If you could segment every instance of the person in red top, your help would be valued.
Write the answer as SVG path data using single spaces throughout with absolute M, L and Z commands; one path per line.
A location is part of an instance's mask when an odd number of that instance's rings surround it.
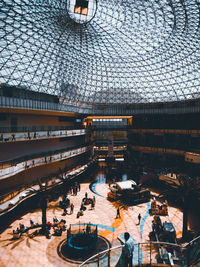
M 48 230 L 50 230 L 52 226 L 52 225 L 49 221 L 47 224 Z

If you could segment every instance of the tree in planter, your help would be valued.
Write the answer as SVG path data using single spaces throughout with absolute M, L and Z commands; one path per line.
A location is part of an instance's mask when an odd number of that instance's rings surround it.
M 183 211 L 183 219 L 182 236 L 183 241 L 187 238 L 188 234 L 188 212 L 189 204 L 193 201 L 200 201 L 200 182 L 199 182 L 197 177 L 192 178 L 186 175 L 177 175 L 178 184 L 177 182 L 172 182 L 171 186 L 172 187 L 161 194 L 159 195 L 166 196 L 181 204 Z
M 49 199 L 51 201 L 54 197 L 54 195 L 58 195 L 58 193 L 56 189 L 52 190 L 54 191 L 48 192 L 44 187 L 42 190 L 41 188 L 40 202 L 40 206 L 42 210 L 42 233 L 45 234 L 47 233 L 47 205 Z
M 48 200 L 51 201 L 56 198 L 58 198 L 55 196 L 59 196 L 61 192 L 60 191 L 59 187 L 56 187 L 56 186 L 52 189 L 50 190 L 52 191 L 48 190 L 47 191 L 48 187 L 47 185 L 48 181 L 43 185 L 40 180 L 41 179 L 38 179 L 38 183 L 40 187 L 40 206 L 42 210 L 42 233 L 45 234 L 47 233 L 47 214 L 46 216 L 47 208 L 47 204 Z M 65 181 L 62 173 L 62 175 L 61 179 Z
M 49 197 L 48 193 L 47 192 L 47 183 L 44 187 L 42 184 L 40 180 L 41 179 L 38 179 L 38 183 L 40 187 L 40 206 L 42 210 L 42 233 L 45 234 L 46 234 L 47 226 L 47 217 L 46 213 L 47 207 L 47 200 Z

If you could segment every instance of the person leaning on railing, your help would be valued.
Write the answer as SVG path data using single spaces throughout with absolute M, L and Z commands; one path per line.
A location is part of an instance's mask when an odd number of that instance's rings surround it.
M 124 267 L 132 267 L 133 255 L 134 247 L 134 243 L 130 236 L 131 235 L 127 232 L 124 233 L 125 242 L 125 246 L 124 246 L 122 251 L 124 258 Z

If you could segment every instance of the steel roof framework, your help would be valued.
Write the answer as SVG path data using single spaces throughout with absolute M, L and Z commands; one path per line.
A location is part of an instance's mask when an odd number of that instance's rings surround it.
M 87 23 L 79 24 L 69 17 L 67 10 L 68 0 L 1 0 L 0 5 L 0 82 L 18 86 L 25 86 L 33 91 L 42 92 L 58 95 L 63 103 L 78 105 L 85 104 L 123 104 L 179 101 L 200 97 L 200 0 L 98 0 L 95 16 Z

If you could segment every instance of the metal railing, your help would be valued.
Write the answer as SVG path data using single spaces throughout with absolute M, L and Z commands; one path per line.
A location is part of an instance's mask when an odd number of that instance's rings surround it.
M 119 115 L 142 114 L 163 114 L 167 113 L 168 114 L 172 113 L 173 114 L 180 113 L 184 114 L 185 113 L 194 113 L 200 111 L 199 99 L 196 100 L 192 105 L 186 101 L 173 102 L 165 103 L 152 103 L 130 104 L 99 104 L 78 102 L 72 101 L 66 104 L 58 103 L 52 103 L 41 101 L 29 99 L 16 98 L 10 97 L 6 97 L 0 96 L 0 107 L 21 108 L 29 109 L 46 110 L 61 111 L 75 113 L 84 114 L 107 115 Z
M 44 110 L 61 111 L 73 113 L 77 113 L 90 114 L 92 110 L 92 107 L 88 107 L 89 105 L 82 103 L 84 104 L 77 103 L 77 105 L 68 103 L 69 104 L 53 103 L 43 101 L 28 99 L 9 97 L 5 97 L 1 96 L 0 99 L 0 107 L 19 108 L 29 109 Z
M 29 160 L 24 162 L 21 162 L 10 167 L 0 169 L 0 180 L 16 174 L 29 168 L 30 168 L 58 161 L 67 159 L 84 153 L 90 150 L 90 147 L 85 146 L 87 147 L 82 147 L 64 152 L 43 157 L 35 158 L 33 160 Z
M 184 247 L 187 247 L 195 243 L 196 242 L 200 242 L 200 236 L 199 236 L 195 238 L 186 244 Z
M 20 141 L 35 140 L 46 139 L 57 138 L 70 137 L 74 136 L 85 135 L 86 133 L 86 129 L 78 129 L 68 130 L 64 129 L 66 130 L 43 131 L 25 132 L 20 132 L 2 133 L 0 135 L 0 142 L 13 142 Z
M 95 266 L 100 266 L 103 261 L 105 265 L 104 266 L 110 267 L 111 265 L 112 259 L 111 261 L 113 251 L 117 252 L 117 254 L 120 254 L 124 245 L 119 245 L 105 250 L 99 253 L 92 256 L 78 266 L 80 267 L 85 266 L 89 266 L 91 264 Z M 103 259 L 102 257 L 103 255 Z
M 195 238 L 188 243 L 184 246 L 186 249 L 186 253 L 187 251 L 186 255 L 188 266 L 199 266 L 200 262 L 200 236 L 199 236 Z
M 163 264 L 171 266 L 189 266 L 187 262 L 186 254 L 186 248 L 180 245 L 170 243 L 162 242 L 143 242 L 139 243 L 135 243 L 134 247 L 133 258 L 133 264 L 140 266 L 140 265 L 145 264 L 150 264 L 150 266 L 156 264 Z M 124 257 L 123 250 L 124 244 L 116 247 L 110 248 L 97 254 L 96 254 L 80 264 L 79 267 L 86 266 L 110 267 L 119 266 L 124 267 Z
M 2 169 L 15 166 L 16 164 L 30 160 L 33 160 L 37 158 L 53 156 L 55 154 L 60 154 L 64 152 L 76 149 L 83 147 L 88 147 L 92 145 L 92 142 L 86 142 L 82 144 L 73 145 L 73 144 L 65 148 L 60 148 L 52 150 L 42 151 L 43 152 L 29 153 L 24 155 L 20 155 L 13 157 L 8 158 L 5 160 L 0 160 L 0 169 Z
M 11 127 L 1 126 L 0 129 L 0 133 L 20 132 L 27 132 L 44 131 L 51 131 L 64 130 L 68 130 L 83 129 L 84 127 L 80 124 L 81 125 L 64 126 L 41 126 L 35 125 L 27 126 L 27 125 Z

